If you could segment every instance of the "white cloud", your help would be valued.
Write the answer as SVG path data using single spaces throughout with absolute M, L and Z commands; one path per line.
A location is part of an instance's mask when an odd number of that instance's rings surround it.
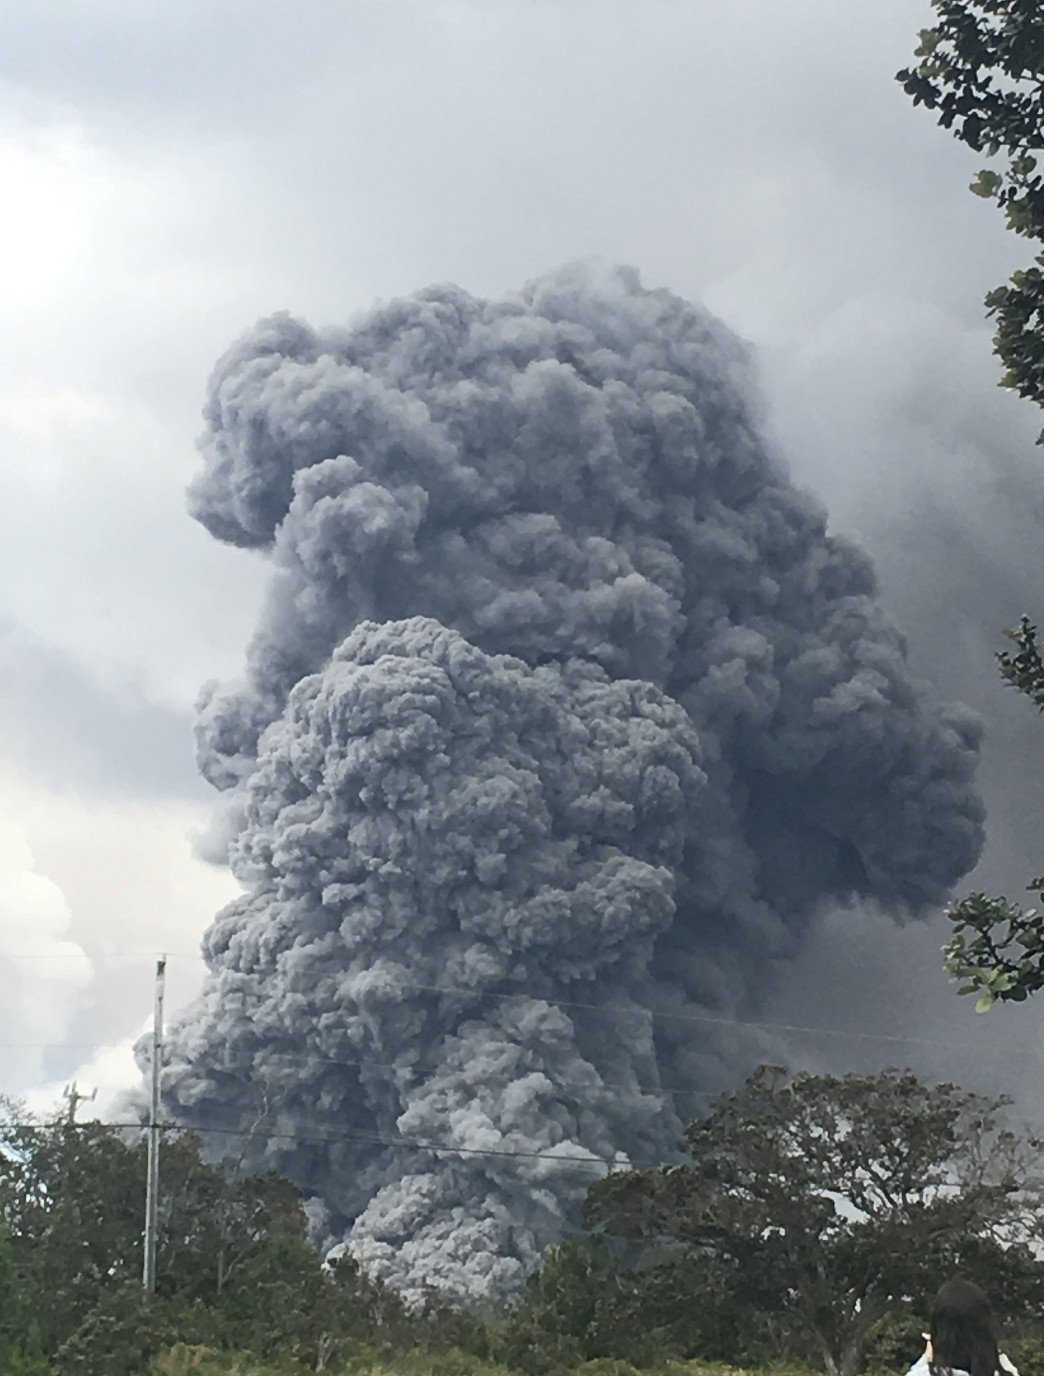
M 975 691 L 999 722 L 991 770 L 991 851 L 1013 865 L 1031 846 L 1037 799 L 1006 786 L 1011 772 L 1044 777 L 1043 734 L 988 695 L 990 627 L 1031 592 L 1036 568 L 1027 464 L 1005 491 L 1004 470 L 1033 427 L 1002 419 L 980 300 L 1023 254 L 994 210 L 966 192 L 976 161 L 893 83 L 931 9 L 896 0 L 607 5 L 606 0 L 323 0 L 294 8 L 273 0 L 237 6 L 59 0 L 0 12 L 0 168 L 8 208 L 0 232 L 0 480 L 0 619 L 17 629 L 0 647 L 20 695 L 0 750 L 0 809 L 31 848 L 46 911 L 91 963 L 89 984 L 33 977 L 68 1039 L 122 1043 L 135 1035 L 149 1006 L 152 952 L 188 951 L 233 884 L 193 858 L 186 834 L 204 823 L 201 804 L 157 800 L 175 771 L 142 712 L 132 744 L 141 769 L 127 769 L 125 717 L 86 706 L 88 686 L 130 708 L 159 704 L 175 737 L 202 679 L 237 672 L 264 578 L 258 558 L 217 546 L 184 516 L 205 375 L 219 352 L 257 315 L 287 306 L 324 322 L 438 279 L 497 293 L 570 257 L 597 254 L 638 264 L 647 281 L 701 297 L 768 352 L 769 394 L 797 476 L 828 496 L 837 524 L 873 543 L 892 600 L 928 640 L 924 663 L 943 691 Z M 963 642 L 931 616 L 957 598 L 986 628 Z M 106 1049 L 90 1075 L 121 1079 L 127 1052 Z M 40 1067 L 40 1082 L 57 1083 L 84 1062 L 74 1054 Z M 193 965 L 171 961 L 171 1002 L 191 993 Z
M 11 817 L 0 823 L 0 1031 L 8 1092 L 19 1094 L 39 1080 L 45 1060 L 44 1044 L 61 1039 L 68 1029 L 77 1000 L 92 979 L 94 969 L 84 949 L 71 938 L 72 914 L 61 888 L 35 868 L 32 852 L 24 831 Z
M 52 1101 L 62 1084 L 75 1075 L 84 1091 L 98 1087 L 102 1104 L 133 1075 L 128 1049 L 151 1014 L 155 956 L 169 951 L 168 1006 L 172 1014 L 196 993 L 204 970 L 197 954 L 199 938 L 216 910 L 239 890 L 227 871 L 203 864 L 192 853 L 192 835 L 204 821 L 205 809 L 179 803 L 92 799 L 42 788 L 31 779 L 8 770 L 0 784 L 0 926 L 0 1041 L 14 1044 L 3 1052 L 4 1073 L 0 1091 L 18 1095 L 43 1086 L 33 1103 Z
M 81 152 L 75 129 L 49 127 L 39 131 L 25 125 L 0 129 L 0 184 L 4 186 L 5 212 L 0 219 L 0 308 L 23 310 L 63 287 L 83 247 L 87 211 Z

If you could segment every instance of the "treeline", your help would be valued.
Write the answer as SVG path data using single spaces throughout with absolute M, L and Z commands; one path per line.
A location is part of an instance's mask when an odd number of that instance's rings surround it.
M 591 1187 L 584 1210 L 588 1232 L 551 1249 L 519 1298 L 495 1312 L 473 1313 L 434 1295 L 415 1309 L 348 1259 L 326 1267 L 307 1242 L 305 1216 L 297 1189 L 277 1174 L 243 1174 L 232 1161 L 209 1162 L 192 1132 L 165 1135 L 156 1296 L 147 1302 L 141 1289 L 145 1148 L 136 1135 L 95 1123 L 33 1122 L 9 1106 L 0 1136 L 0 1370 L 7 1376 L 129 1376 L 133 1373 L 262 1369 L 221 1365 L 240 1353 L 276 1372 L 383 1370 L 473 1376 L 490 1367 L 541 1376 L 589 1364 L 661 1369 L 698 1358 L 738 1366 L 801 1365 L 841 1376 L 903 1370 L 917 1357 L 929 1298 L 943 1276 L 958 1270 L 978 1281 L 993 1298 L 1011 1349 L 1032 1370 L 1044 1356 L 1044 1275 L 1039 1143 L 1007 1125 L 1005 1104 L 894 1071 L 868 1076 L 796 1076 L 764 1068 L 688 1128 L 683 1161 L 656 1169 L 614 1172 Z

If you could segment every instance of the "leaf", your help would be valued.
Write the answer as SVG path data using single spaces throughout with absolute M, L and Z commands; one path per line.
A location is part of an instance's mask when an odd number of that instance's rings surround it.
M 991 198 L 996 194 L 1002 183 L 1002 178 L 997 172 L 987 169 L 982 169 L 975 180 L 969 184 L 969 189 L 976 195 L 983 198 Z
M 996 1000 L 995 995 L 989 991 L 985 991 L 980 996 L 975 1005 L 975 1011 L 980 1014 L 989 1011 Z
M 919 43 L 915 51 L 915 56 L 922 58 L 930 56 L 938 47 L 941 41 L 941 35 L 937 29 L 924 28 L 919 31 Z

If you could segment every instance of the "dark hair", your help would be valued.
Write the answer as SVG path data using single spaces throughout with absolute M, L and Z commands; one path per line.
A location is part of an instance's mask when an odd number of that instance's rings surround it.
M 932 1354 L 930 1369 L 933 1376 L 957 1370 L 965 1371 L 971 1376 L 995 1376 L 999 1369 L 999 1357 L 996 1330 L 988 1299 L 980 1288 L 967 1280 L 956 1278 L 941 1286 L 934 1303 L 930 1323 Z

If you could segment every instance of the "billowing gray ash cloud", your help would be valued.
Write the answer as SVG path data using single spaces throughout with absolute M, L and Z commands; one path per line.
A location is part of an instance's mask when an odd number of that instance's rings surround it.
M 252 1150 L 314 1195 L 317 1225 L 409 1290 L 433 1283 L 473 1297 L 509 1290 L 562 1227 L 601 1159 L 654 1160 L 670 1149 L 697 1092 L 739 1072 L 714 1023 L 755 1006 L 768 963 L 794 947 L 815 911 L 863 896 L 902 916 L 939 904 L 980 852 L 981 810 L 972 782 L 979 730 L 966 711 L 934 707 L 910 678 L 901 636 L 879 609 L 868 560 L 827 533 L 822 509 L 795 488 L 759 438 L 745 351 L 715 319 L 667 292 L 644 290 L 633 271 L 570 267 L 497 302 L 438 287 L 378 309 L 350 329 L 320 333 L 284 315 L 262 323 L 221 360 L 211 381 L 193 513 L 219 539 L 268 551 L 272 588 L 240 684 L 207 687 L 198 720 L 201 768 L 226 797 L 227 854 L 244 894 L 217 917 L 204 942 L 210 973 L 201 997 L 172 1031 L 164 1089 L 168 1109 L 185 1121 L 235 1129 L 262 1119 Z

